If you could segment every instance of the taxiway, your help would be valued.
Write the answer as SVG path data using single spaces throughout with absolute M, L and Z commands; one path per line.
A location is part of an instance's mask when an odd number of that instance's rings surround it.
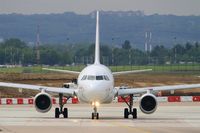
M 116 103 L 105 105 L 101 105 L 98 110 L 100 114 L 100 120 L 91 120 L 91 116 L 92 108 L 90 105 L 80 104 L 68 104 L 69 114 L 69 118 L 67 119 L 62 118 L 56 119 L 54 117 L 54 106 L 49 113 L 44 114 L 36 112 L 34 105 L 0 105 L 0 133 L 58 133 L 90 133 L 88 132 L 97 133 L 119 133 L 117 132 L 136 133 L 186 133 L 190 132 L 195 133 L 200 133 L 200 102 L 189 102 L 187 103 L 159 103 L 158 109 L 154 114 L 150 115 L 144 115 L 138 108 L 138 119 L 123 119 L 123 111 L 124 107 L 126 107 L 124 103 Z M 135 106 L 138 107 L 138 105 Z

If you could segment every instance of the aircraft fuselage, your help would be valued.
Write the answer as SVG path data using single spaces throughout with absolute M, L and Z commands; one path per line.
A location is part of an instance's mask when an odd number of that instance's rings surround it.
M 114 79 L 112 74 L 109 68 L 101 64 L 94 64 L 89 66 L 88 66 L 82 70 L 82 71 L 78 77 L 78 97 L 81 102 L 90 103 L 95 102 L 104 103 L 108 103 L 112 102 L 113 99 L 115 94 L 114 83 Z

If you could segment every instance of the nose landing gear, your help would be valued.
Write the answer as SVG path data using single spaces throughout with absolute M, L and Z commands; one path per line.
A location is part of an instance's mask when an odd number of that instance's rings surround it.
M 92 114 L 92 119 L 96 119 L 94 118 L 99 119 L 99 113 L 97 112 L 97 108 L 99 105 L 99 103 L 98 102 L 94 102 L 91 104 L 95 107 L 93 108 L 94 112 Z

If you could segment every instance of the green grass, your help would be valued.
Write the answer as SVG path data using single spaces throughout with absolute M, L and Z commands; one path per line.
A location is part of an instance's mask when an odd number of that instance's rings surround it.
M 199 72 L 200 74 L 200 64 L 185 64 L 183 65 L 151 65 L 129 66 L 109 66 L 109 68 L 113 71 L 126 71 L 133 70 L 148 69 L 152 69 L 154 73 L 155 72 L 182 72 L 186 71 Z M 0 73 L 48 73 L 51 71 L 47 71 L 42 69 L 44 67 L 40 66 L 35 66 L 33 67 L 23 67 L 5 68 L 0 68 Z M 86 66 L 82 65 L 79 65 L 81 66 L 66 66 L 62 67 L 62 66 L 53 67 L 49 67 L 47 68 L 56 69 L 68 70 L 75 71 L 80 71 Z
M 19 67 L 5 68 L 0 68 L 0 73 L 42 73 L 46 72 L 42 70 L 42 67 L 38 66 L 34 66 L 36 67 Z
M 152 69 L 154 71 L 159 71 L 157 72 L 162 71 L 160 72 L 165 71 L 200 71 L 200 64 L 195 64 L 197 65 L 158 65 L 154 66 L 150 65 L 140 66 L 112 66 L 109 68 L 113 71 L 124 71 L 133 70 L 148 69 Z
M 80 71 L 86 67 L 87 66 L 81 65 L 79 66 L 59 66 L 53 67 L 49 67 L 47 68 L 56 69 L 68 70 L 75 71 Z

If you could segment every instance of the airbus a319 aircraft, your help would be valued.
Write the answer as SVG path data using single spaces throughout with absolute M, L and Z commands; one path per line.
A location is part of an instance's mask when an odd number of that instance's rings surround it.
M 115 97 L 120 96 L 125 97 L 130 95 L 130 100 L 126 103 L 129 107 L 124 109 L 124 118 L 129 118 L 129 115 L 132 115 L 132 118 L 135 119 L 137 118 L 137 109 L 133 107 L 133 94 L 141 94 L 139 105 L 140 108 L 143 113 L 150 114 L 156 111 L 157 107 L 157 103 L 156 96 L 153 94 L 159 91 L 170 90 L 187 89 L 196 88 L 200 87 L 200 84 L 171 85 L 171 86 L 148 87 L 138 88 L 128 88 L 120 89 L 120 87 L 114 87 L 114 76 L 118 75 L 134 73 L 149 71 L 148 69 L 144 70 L 139 70 L 116 72 L 112 72 L 109 68 L 104 65 L 100 63 L 100 57 L 99 34 L 99 13 L 97 10 L 96 19 L 96 32 L 95 55 L 95 59 L 94 64 L 88 66 L 81 71 L 82 72 L 64 70 L 50 69 L 46 68 L 46 70 L 56 71 L 71 74 L 77 75 L 78 77 L 77 81 L 77 85 L 73 87 L 63 88 L 55 87 L 51 87 L 32 85 L 24 84 L 10 83 L 0 82 L 0 86 L 5 87 L 18 88 L 36 90 L 42 91 L 36 95 L 34 99 L 34 103 L 36 110 L 43 113 L 47 112 L 51 109 L 52 105 L 51 95 L 48 93 L 55 93 L 59 94 L 59 108 L 55 108 L 55 118 L 59 118 L 61 113 L 64 117 L 64 118 L 68 118 L 68 109 L 66 108 L 63 109 L 63 105 L 62 100 L 63 96 L 69 97 L 78 97 L 80 102 L 92 104 L 94 111 L 92 114 L 92 119 L 99 119 L 99 114 L 97 108 L 100 104 L 111 103 Z

